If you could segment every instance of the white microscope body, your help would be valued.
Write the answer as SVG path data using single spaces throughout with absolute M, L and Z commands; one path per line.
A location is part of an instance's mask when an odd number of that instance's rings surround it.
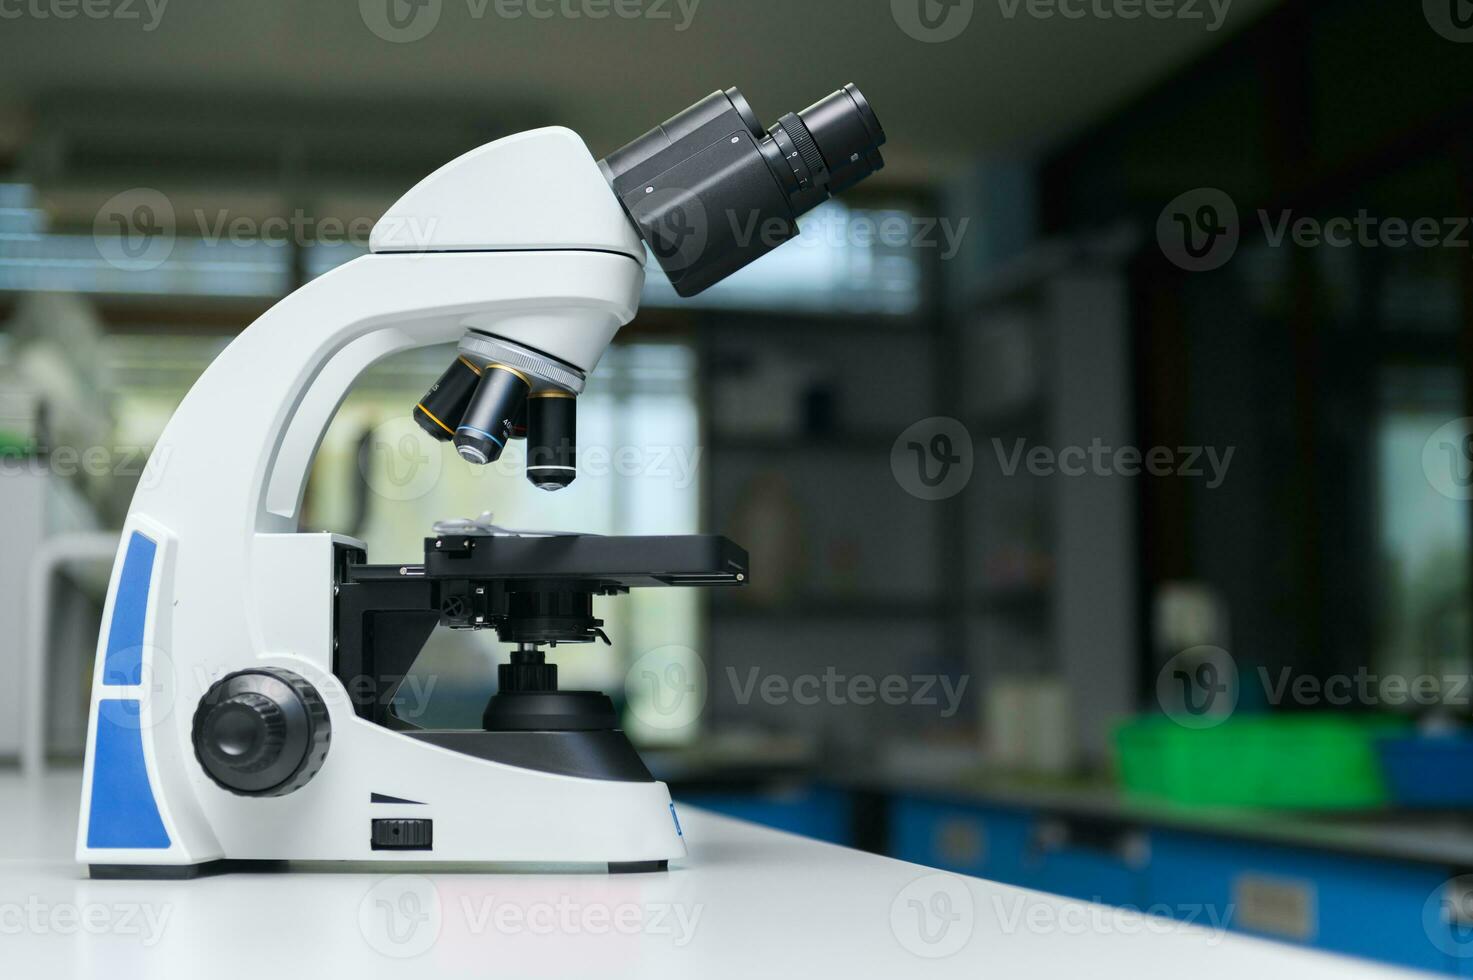
M 205 867 L 255 861 L 576 862 L 650 869 L 687 853 L 666 785 L 651 778 L 591 778 L 454 751 L 368 719 L 341 678 L 335 599 L 344 556 L 366 548 L 335 534 L 298 532 L 305 483 L 320 440 L 353 382 L 371 365 L 399 351 L 476 337 L 531 351 L 580 379 L 594 369 L 613 336 L 636 312 L 643 282 L 646 238 L 672 276 L 685 260 L 657 246 L 656 217 L 639 209 L 647 194 L 685 222 L 691 191 L 666 174 L 666 157 L 700 159 L 712 182 L 700 200 L 710 211 L 739 151 L 746 174 L 767 173 L 780 196 L 758 203 L 792 218 L 827 195 L 831 176 L 817 153 L 822 148 L 848 186 L 881 164 L 874 148 L 849 156 L 846 139 L 884 140 L 862 96 L 850 85 L 804 113 L 812 133 L 793 115 L 764 134 L 736 90 L 711 96 L 601 163 L 567 128 L 545 128 L 491 142 L 447 164 L 406 193 L 374 227 L 369 253 L 301 287 L 252 323 L 201 376 L 166 427 L 155 451 L 161 463 L 131 503 L 110 585 L 95 664 L 76 856 L 98 876 L 190 876 Z M 196 735 L 208 694 L 236 673 L 274 672 L 313 693 L 293 715 L 247 691 L 219 726 L 216 755 L 247 752 L 231 740 L 247 713 L 264 748 L 305 753 L 289 789 L 267 795 L 233 791 L 207 772 Z M 718 242 L 722 252 L 680 291 L 695 292 L 778 244 Z M 425 834 L 414 848 L 382 846 L 380 824 L 394 833 Z M 800 129 L 803 156 L 776 154 Z M 740 582 L 736 561 L 725 561 L 724 579 Z
M 355 378 L 380 359 L 408 348 L 457 341 L 471 324 L 591 371 L 617 330 L 635 315 L 643 280 L 644 247 L 581 139 L 569 130 L 551 127 L 495 141 L 450 163 L 405 195 L 374 227 L 370 254 L 345 264 L 286 297 L 231 343 L 186 396 L 158 443 L 166 465 L 133 500 L 109 591 L 94 676 L 76 858 L 90 865 L 193 866 L 220 859 L 425 860 L 423 851 L 369 850 L 368 820 L 402 815 L 434 819 L 434 860 L 542 862 L 641 862 L 681 857 L 686 853 L 665 784 L 582 779 L 497 764 L 418 742 L 355 716 L 332 666 L 332 535 L 296 531 L 306 479 L 320 439 Z M 213 682 L 228 673 L 252 665 L 285 667 L 312 682 L 332 713 L 330 759 L 301 791 L 270 798 L 241 798 L 214 784 L 195 761 L 190 729 L 195 704 Z M 422 803 L 371 804 L 373 792 Z M 508 195 L 487 201 L 487 187 L 507 187 Z

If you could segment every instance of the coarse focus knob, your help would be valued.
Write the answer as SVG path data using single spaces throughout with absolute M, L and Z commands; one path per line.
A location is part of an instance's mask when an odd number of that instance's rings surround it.
M 302 787 L 320 770 L 328 750 L 331 732 L 329 713 L 316 689 L 300 675 L 280 668 L 256 668 L 230 674 L 212 685 L 200 702 L 194 716 L 192 736 L 196 756 L 209 777 L 220 786 L 241 796 L 280 796 Z

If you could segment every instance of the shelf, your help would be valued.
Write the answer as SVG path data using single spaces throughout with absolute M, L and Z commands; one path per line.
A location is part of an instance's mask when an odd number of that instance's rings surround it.
M 971 604 L 974 611 L 986 614 L 1000 613 L 1005 614 L 1048 613 L 1053 596 L 1049 585 L 1017 585 L 984 590 Z
M 1041 430 L 1049 425 L 1049 406 L 1044 397 L 1033 397 L 1012 407 L 972 416 L 969 420 L 973 436 L 984 436 L 1030 432 Z
M 869 599 L 851 598 L 798 600 L 781 606 L 745 605 L 732 602 L 714 602 L 708 607 L 711 620 L 797 622 L 808 620 L 841 618 L 873 621 L 922 618 L 942 619 L 954 613 L 954 605 L 945 601 L 905 600 L 887 602 L 880 598 Z
M 764 340 L 777 339 L 799 340 L 815 337 L 831 337 L 835 334 L 850 338 L 860 335 L 890 339 L 908 338 L 929 339 L 937 336 L 939 321 L 934 312 L 922 309 L 909 313 L 828 313 L 806 312 L 795 315 L 780 315 L 767 312 L 723 309 L 702 309 L 701 333 L 709 336 L 762 334 Z
M 893 434 L 856 434 L 852 433 L 828 435 L 725 435 L 713 433 L 707 439 L 708 446 L 716 452 L 833 452 L 837 451 L 873 453 L 879 451 L 888 457 L 899 431 Z

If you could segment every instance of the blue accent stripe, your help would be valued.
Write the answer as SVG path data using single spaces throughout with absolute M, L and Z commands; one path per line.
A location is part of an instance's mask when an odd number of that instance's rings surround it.
M 104 661 L 103 680 L 104 685 L 137 685 L 142 683 L 142 648 L 156 546 L 155 541 L 135 531 L 129 541 L 115 596 Z
M 683 837 L 683 833 L 673 801 L 669 806 L 669 811 L 675 826 L 676 831 L 678 836 Z
M 146 769 L 140 721 L 140 702 L 135 699 L 103 699 L 98 702 L 98 720 L 95 738 L 93 778 L 89 810 L 87 846 L 93 848 L 122 848 L 162 849 L 170 847 L 170 839 L 161 818 Z
M 471 426 L 463 425 L 457 428 L 457 432 L 466 431 L 487 438 L 504 448 L 505 444 L 503 440 L 499 439 L 490 433 L 478 428 Z

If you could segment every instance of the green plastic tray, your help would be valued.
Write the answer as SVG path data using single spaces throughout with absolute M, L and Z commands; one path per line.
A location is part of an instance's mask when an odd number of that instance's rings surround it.
M 1308 809 L 1370 808 L 1385 805 L 1388 797 L 1374 740 L 1405 727 L 1395 719 L 1328 714 L 1324 715 L 1267 715 L 1235 717 L 1213 728 L 1189 729 L 1161 716 L 1138 718 L 1116 728 L 1115 741 L 1121 782 L 1130 795 L 1188 805 Z

